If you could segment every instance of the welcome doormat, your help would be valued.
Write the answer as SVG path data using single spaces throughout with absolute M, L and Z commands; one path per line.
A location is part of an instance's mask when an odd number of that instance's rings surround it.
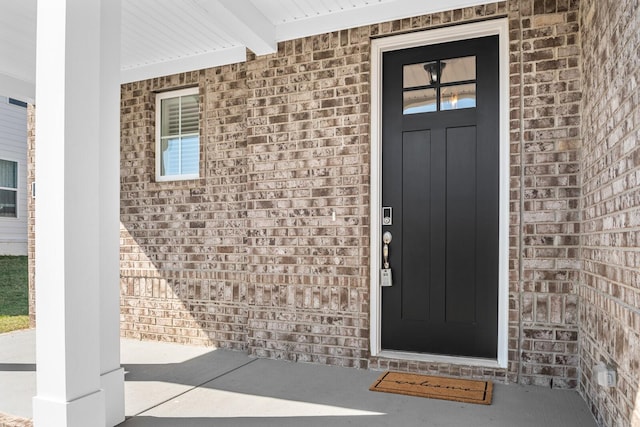
M 387 371 L 381 375 L 368 390 L 431 398 L 449 400 L 460 402 L 491 405 L 493 385 L 491 381 L 486 381 L 470 380 L 450 378 L 393 372 Z

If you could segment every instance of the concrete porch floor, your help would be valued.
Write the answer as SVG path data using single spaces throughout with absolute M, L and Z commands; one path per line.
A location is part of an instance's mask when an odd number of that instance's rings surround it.
M 152 426 L 306 426 L 436 426 L 440 427 L 455 426 L 494 427 L 498 426 L 595 427 L 595 422 L 582 398 L 575 391 L 555 390 L 540 387 L 494 384 L 493 404 L 488 406 L 420 398 L 367 391 L 380 372 L 251 358 L 243 353 L 172 344 L 122 339 L 122 363 L 127 373 L 125 388 L 127 420 L 120 426 L 129 427 Z M 35 330 L 0 334 L 0 413 L 31 418 L 31 398 L 35 393 Z

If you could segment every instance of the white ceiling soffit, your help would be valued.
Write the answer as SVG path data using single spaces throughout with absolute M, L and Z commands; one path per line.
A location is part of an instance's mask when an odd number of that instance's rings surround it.
M 0 6 L 0 94 L 27 102 L 33 102 L 35 97 L 36 27 L 36 0 L 4 0 Z
M 122 4 L 122 82 L 128 82 L 231 63 L 246 61 L 246 47 L 260 55 L 276 52 L 277 47 L 275 36 L 275 26 L 256 8 L 247 0 L 124 0 Z

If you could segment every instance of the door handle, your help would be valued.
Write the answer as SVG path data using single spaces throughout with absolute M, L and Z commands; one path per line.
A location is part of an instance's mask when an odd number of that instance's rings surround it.
M 392 234 L 388 231 L 386 231 L 383 235 L 383 251 L 384 267 L 385 269 L 389 269 L 389 263 L 388 259 L 389 255 L 389 245 L 392 240 Z
M 392 234 L 387 230 L 383 235 L 383 267 L 384 267 L 381 271 L 381 287 L 388 287 L 393 285 L 392 276 L 389 261 L 389 245 L 392 239 Z

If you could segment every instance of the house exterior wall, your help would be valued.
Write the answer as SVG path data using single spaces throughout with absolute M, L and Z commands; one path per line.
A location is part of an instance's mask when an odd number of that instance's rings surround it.
M 637 1 L 604 1 L 584 0 L 581 10 L 581 29 L 584 87 L 582 134 L 584 142 L 582 157 L 582 253 L 583 267 L 580 291 L 580 387 L 599 423 L 608 426 L 640 426 L 640 258 L 638 251 L 640 231 L 640 199 L 638 189 L 640 182 L 640 62 L 640 9 Z M 617 371 L 617 385 L 612 388 L 598 387 L 592 370 L 597 363 L 603 363 Z
M 571 388 L 578 386 L 601 426 L 640 426 L 639 361 L 640 302 L 636 237 L 638 233 L 637 180 L 640 118 L 638 82 L 640 29 L 637 1 L 516 0 L 353 29 L 279 44 L 278 54 L 249 58 L 247 62 L 129 84 L 122 86 L 121 197 L 121 244 L 122 336 L 215 346 L 246 351 L 257 356 L 349 366 L 492 378 L 512 382 Z M 489 369 L 438 363 L 423 363 L 371 358 L 369 354 L 369 122 L 370 38 L 506 16 L 510 27 L 510 111 L 509 368 Z M 199 86 L 201 101 L 201 179 L 183 182 L 154 183 L 154 93 L 187 86 Z M 600 361 L 617 370 L 618 386 L 607 390 L 596 385 L 592 367 Z M 34 321 L 33 202 L 29 204 L 30 310 Z M 33 180 L 34 108 L 29 109 L 29 180 Z
M 249 58 L 242 63 L 127 84 L 122 86 L 121 243 L 122 336 L 217 346 L 247 351 L 256 356 L 348 366 L 492 378 L 504 381 L 568 388 L 577 387 L 578 345 L 579 198 L 580 96 L 578 2 L 566 0 L 524 0 L 498 3 L 362 27 L 280 43 L 276 54 Z M 370 38 L 507 16 L 510 24 L 510 107 L 509 366 L 501 369 L 371 358 L 369 354 L 369 183 Z M 201 99 L 201 179 L 178 182 L 154 182 L 154 96 L 155 92 L 198 85 Z
M 26 108 L 8 103 L 7 97 L 0 96 L 0 159 L 12 161 L 18 163 L 17 218 L 0 217 L 0 255 L 27 255 L 27 219 L 28 215 L 27 204 L 28 193 L 27 188 L 27 112 Z
M 36 327 L 35 286 L 35 197 L 28 197 L 27 203 L 28 215 L 27 223 L 28 265 L 29 306 L 30 327 Z M 29 104 L 27 110 L 27 187 L 31 189 L 35 179 L 35 105 Z

